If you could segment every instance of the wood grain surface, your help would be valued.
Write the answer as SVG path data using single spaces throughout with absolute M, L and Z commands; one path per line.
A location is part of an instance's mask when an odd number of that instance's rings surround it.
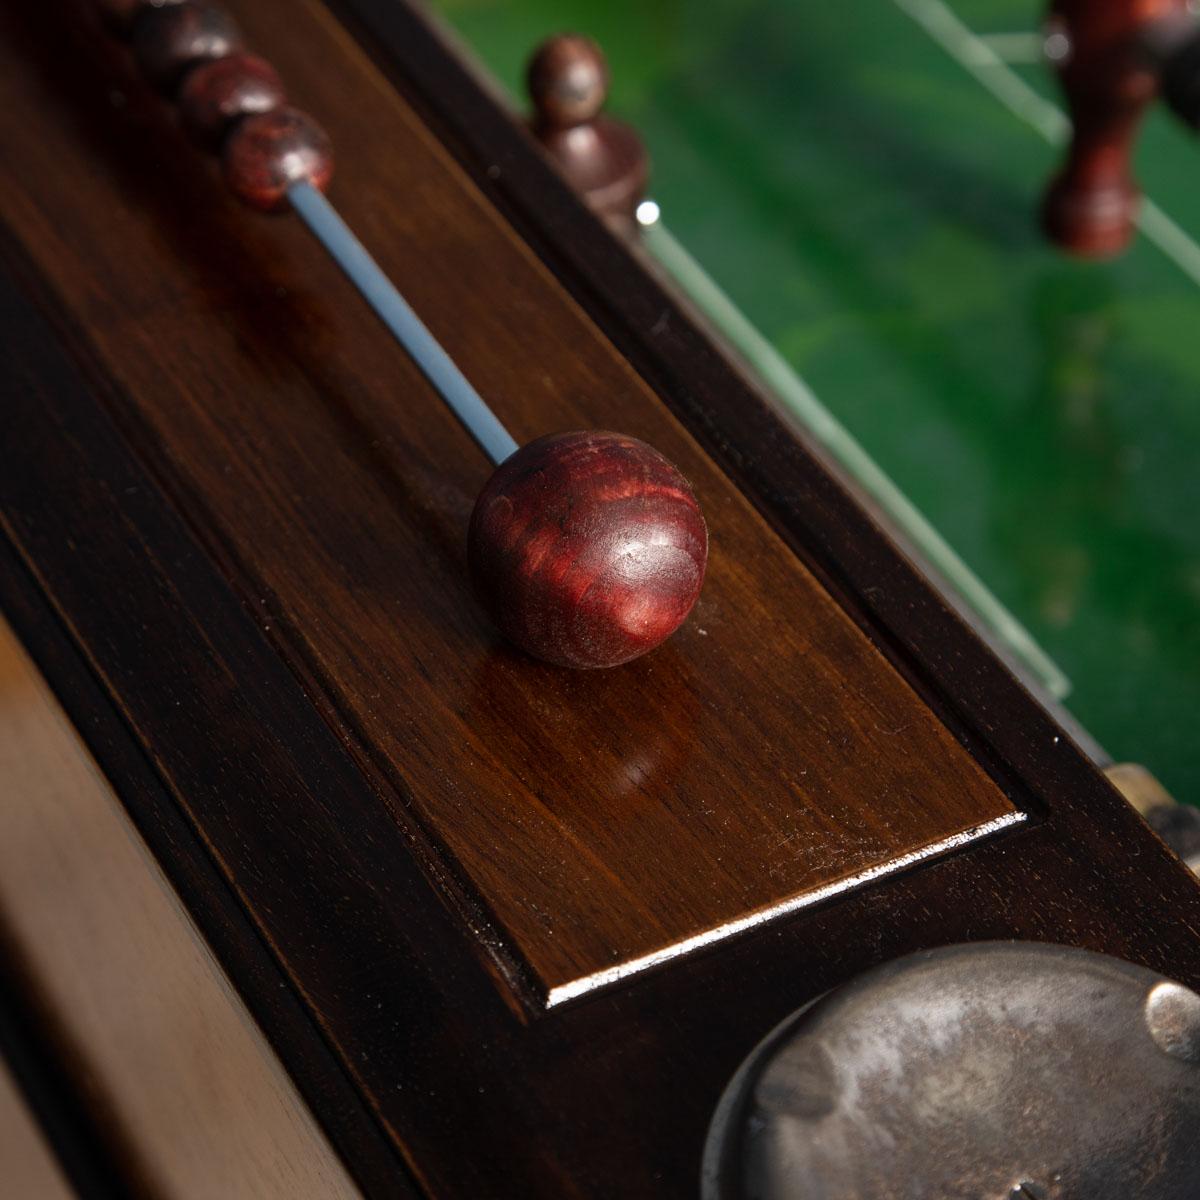
M 66 91 L 9 37 L 0 95 L 6 114 L 3 167 L 8 222 L 119 394 L 118 416 L 296 672 L 308 681 L 331 724 L 375 775 L 400 824 L 439 857 L 431 868 L 501 932 L 489 945 L 532 975 L 540 1002 L 553 1003 L 759 919 L 1018 819 L 1011 802 L 663 407 L 318 4 L 238 6 L 251 46 L 267 48 L 295 98 L 330 130 L 339 166 L 334 200 L 395 282 L 519 439 L 572 428 L 613 428 L 645 439 L 678 464 L 694 487 L 710 526 L 712 551 L 705 589 L 688 625 L 658 654 L 610 673 L 575 674 L 535 664 L 496 638 L 471 596 L 463 552 L 468 514 L 488 471 L 480 453 L 295 220 L 265 218 L 238 208 L 122 55 L 93 49 Z
M 34 1200 L 75 1200 L 75 1194 L 71 1189 L 9 1072 L 0 1062 L 0 1162 L 4 1175 L 4 1185 L 13 1196 L 30 1198 Z
M 109 787 L 8 627 L 0 620 L 0 890 L 0 926 L 52 1020 L 63 1048 L 77 1061 L 113 1142 L 122 1146 L 146 1194 L 168 1200 L 301 1198 L 351 1200 L 359 1194 L 189 920 Z M 0 1192 L 17 1200 L 38 1200 L 43 1193 L 14 1187 L 10 1164 L 0 1153 Z
M 489 373 L 489 396 L 522 439 L 562 420 L 628 415 L 626 431 L 660 441 L 697 484 L 713 523 L 751 537 L 767 566 L 717 548 L 727 578 L 715 595 L 813 597 L 814 608 L 786 611 L 783 639 L 799 645 L 817 621 L 868 677 L 930 713 L 927 735 L 951 762 L 965 746 L 985 795 L 1008 794 L 1028 818 L 1019 826 L 540 1012 L 545 986 L 513 953 L 475 881 L 447 865 L 453 848 L 419 819 L 416 800 L 367 734 L 428 719 L 422 710 L 385 711 L 371 692 L 342 697 L 298 633 L 291 592 L 247 590 L 264 561 L 288 579 L 287 548 L 222 542 L 221 512 L 236 510 L 240 528 L 288 538 L 289 546 L 327 540 L 347 597 L 302 610 L 313 644 L 344 651 L 346 611 L 401 636 L 384 600 L 399 594 L 419 637 L 432 637 L 443 655 L 410 660 L 413 679 L 379 678 L 392 695 L 464 704 L 462 721 L 541 748 L 553 743 L 563 774 L 581 770 L 563 749 L 591 747 L 593 710 L 624 729 L 607 768 L 611 788 L 646 747 L 659 679 L 712 659 L 739 687 L 716 702 L 758 705 L 775 646 L 745 645 L 728 621 L 704 620 L 586 712 L 552 676 L 519 683 L 531 668 L 496 644 L 461 588 L 460 523 L 486 470 L 397 353 L 342 305 L 339 281 L 287 221 L 267 230 L 219 196 L 212 164 L 183 152 L 169 118 L 66 2 L 10 7 L 0 17 L 9 74 L 0 117 L 6 163 L 16 154 L 26 174 L 5 177 L 0 373 L 8 423 L 0 440 L 0 602 L 364 1193 L 372 1197 L 695 1198 L 704 1132 L 730 1074 L 761 1037 L 795 1008 L 866 967 L 920 947 L 1011 936 L 1097 948 L 1200 985 L 1200 888 L 678 304 L 584 208 L 514 123 L 413 11 L 395 0 L 338 0 L 386 85 L 327 16 L 303 5 L 238 9 L 297 100 L 343 114 L 334 194 L 386 263 L 403 275 L 394 236 L 424 265 L 409 284 L 420 309 L 463 359 L 510 363 Z M 450 188 L 454 223 L 438 223 L 422 200 L 427 183 L 351 114 L 399 92 L 409 104 L 379 112 L 390 135 L 412 123 L 404 146 Z M 322 485 L 302 498 L 239 474 L 243 491 L 220 483 L 252 455 L 274 470 L 289 451 L 326 437 L 303 478 Z M 826 715 L 797 707 L 760 770 L 772 787 Z M 440 586 L 420 595 L 360 522 L 363 498 L 387 492 L 390 552 Z M 476 772 L 477 742 L 422 744 L 417 766 L 441 765 L 447 791 Z M 355 482 L 333 515 L 342 535 L 314 529 L 310 503 L 328 504 L 330 477 Z M 521 309 L 477 308 L 473 290 L 512 274 Z M 356 156 L 404 188 L 342 190 Z M 731 739 L 685 743 L 719 784 Z M 494 226 L 503 274 L 477 263 L 481 245 L 457 231 Z M 536 372 L 543 356 L 596 391 L 564 394 Z M 201 382 L 214 352 L 225 391 Z M 475 656 L 475 685 L 447 650 Z M 882 755 L 904 753 L 875 726 Z M 375 663 L 355 663 L 355 677 L 376 680 Z

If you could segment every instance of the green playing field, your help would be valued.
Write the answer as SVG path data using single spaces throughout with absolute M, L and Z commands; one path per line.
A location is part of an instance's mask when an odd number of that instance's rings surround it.
M 442 13 L 515 97 L 525 56 L 541 37 L 570 28 L 592 34 L 606 47 L 615 77 L 610 109 L 638 126 L 654 158 L 653 192 L 671 232 L 1065 672 L 1073 686 L 1066 704 L 1115 758 L 1145 762 L 1179 798 L 1200 802 L 1200 267 L 1199 146 L 1156 113 L 1142 142 L 1137 163 L 1150 203 L 1137 244 L 1116 263 L 1090 264 L 1067 261 L 1041 243 L 1032 216 L 1062 133 L 1051 82 L 1037 59 L 1037 5 L 999 0 L 880 0 L 832 5 L 791 0 L 439 0 Z

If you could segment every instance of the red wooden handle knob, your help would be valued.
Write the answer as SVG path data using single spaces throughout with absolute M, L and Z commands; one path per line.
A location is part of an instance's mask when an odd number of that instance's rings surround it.
M 138 63 L 147 77 L 164 89 L 173 90 L 188 68 L 200 63 L 224 58 L 241 48 L 241 35 L 231 17 L 218 6 L 198 0 L 183 0 L 183 2 L 162 6 L 145 5 L 132 30 L 133 50 Z
M 327 187 L 333 171 L 332 146 L 323 129 L 308 115 L 294 108 L 285 107 L 244 118 L 227 137 L 221 154 L 225 179 L 232 192 L 249 206 L 264 211 L 277 211 L 287 206 L 287 189 L 294 183 L 305 181 L 322 191 Z
M 498 467 L 476 501 L 469 529 L 469 559 L 477 591 L 501 632 L 530 654 L 557 665 L 586 668 L 616 666 L 656 647 L 682 624 L 699 596 L 707 560 L 707 531 L 700 508 L 686 480 L 661 454 L 637 439 L 606 432 L 576 432 L 543 437 L 523 447 Z
M 270 112 L 283 106 L 287 102 L 283 84 L 272 66 L 263 59 L 249 53 L 237 53 L 196 66 L 185 78 L 178 96 L 179 109 L 190 131 L 202 142 L 215 145 L 227 131 L 243 117 Z
M 566 34 L 549 38 L 536 49 L 527 67 L 526 77 L 528 90 L 535 109 L 535 124 L 545 129 L 565 129 L 596 119 L 604 105 L 610 83 L 608 66 L 600 49 L 592 39 L 579 35 Z

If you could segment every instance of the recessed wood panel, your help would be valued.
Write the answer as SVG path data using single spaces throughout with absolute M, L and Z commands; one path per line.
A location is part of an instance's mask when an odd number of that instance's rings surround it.
M 525 970 L 544 1002 L 552 1003 L 1020 820 L 1014 806 L 498 216 L 322 7 L 232 4 L 253 45 L 267 50 L 298 101 L 329 128 L 339 161 L 332 199 L 519 440 L 566 428 L 614 428 L 650 441 L 691 479 L 711 527 L 710 575 L 694 615 L 678 636 L 651 657 L 610 672 L 576 674 L 532 663 L 498 641 L 470 596 L 464 557 L 465 522 L 488 465 L 296 220 L 251 215 L 224 194 L 212 165 L 173 127 L 163 102 L 137 81 L 123 52 L 96 40 L 85 17 L 47 41 L 35 15 L 6 12 L 0 91 L 3 104 L 5 216 L 72 324 L 87 325 L 86 351 L 115 389 L 113 411 L 381 794 L 488 951 Z M 72 63 L 46 75 L 46 47 Z
M 77 1200 L 76 1194 L 69 1186 L 44 1137 L 14 1080 L 0 1059 L 0 1162 L 2 1166 L 4 1185 L 10 1195 L 38 1200 Z
M 360 1194 L 184 911 L 113 793 L 9 627 L 0 618 L 0 922 L 38 1004 L 115 1154 L 161 1200 L 284 1200 L 357 1200 Z M 18 1200 L 57 1200 L 57 1193 L 15 1187 L 0 1128 L 0 1195 Z M 4 1124 L 4 1082 L 0 1071 L 0 1127 Z

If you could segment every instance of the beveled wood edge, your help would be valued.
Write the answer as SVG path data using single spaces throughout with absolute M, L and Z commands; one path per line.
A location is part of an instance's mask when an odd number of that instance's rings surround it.
M 550 989 L 545 998 L 546 1008 L 552 1008 L 583 997 L 594 991 L 628 980 L 635 975 L 753 930 L 806 908 L 814 907 L 859 888 L 962 849 L 980 840 L 1024 824 L 1029 818 L 1022 810 L 1013 810 L 856 873 L 800 893 L 767 907 L 724 922 L 700 933 L 652 952 Z

